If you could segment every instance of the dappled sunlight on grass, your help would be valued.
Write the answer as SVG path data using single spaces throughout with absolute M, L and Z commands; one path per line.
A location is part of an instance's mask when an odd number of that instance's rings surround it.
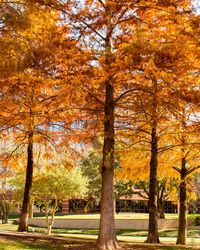
M 82 249 L 87 250 L 96 250 L 95 243 L 98 233 L 98 229 L 72 229 L 58 228 L 52 229 L 52 236 L 59 236 L 62 242 L 55 243 L 55 239 L 50 244 L 45 237 L 42 239 L 46 232 L 46 228 L 43 227 L 29 226 L 29 232 L 42 237 L 39 241 L 35 239 L 31 239 L 31 235 L 25 234 L 29 237 L 27 239 L 18 237 L 13 241 L 13 240 L 4 235 L 0 241 L 0 250 L 10 250 L 39 249 L 43 250 L 44 249 L 48 250 L 49 249 L 63 249 L 78 250 Z M 147 236 L 147 230 L 140 230 L 120 229 L 116 230 L 118 240 L 125 244 L 123 249 L 148 250 L 190 250 L 199 249 L 197 245 L 200 245 L 200 231 L 195 226 L 193 230 L 188 230 L 188 243 L 196 245 L 197 247 L 189 248 L 181 248 L 174 245 L 170 246 L 161 245 L 158 247 L 156 246 L 142 245 L 145 240 Z M 159 235 L 162 243 L 169 244 L 175 244 L 177 234 L 177 230 L 173 229 L 168 229 L 166 230 L 159 230 Z M 65 219 L 69 218 L 80 219 L 95 219 L 100 218 L 98 214 L 86 214 L 81 215 L 71 215 L 59 216 L 59 219 Z M 127 213 L 125 214 L 120 214 L 116 215 L 116 218 L 123 219 L 144 219 L 148 218 L 148 214 L 131 214 Z M 9 224 L 0 224 L 0 230 L 2 233 L 7 231 L 15 233 L 17 230 L 18 226 L 13 224 L 9 220 Z M 167 214 L 166 217 L 170 219 L 173 218 L 177 218 L 177 214 Z M 140 244 L 140 248 L 135 245 L 131 245 L 131 248 L 128 247 L 129 244 Z M 71 240 L 73 242 L 68 242 Z M 192 217 L 191 215 L 188 216 Z
M 91 240 L 83 240 L 79 239 L 79 240 L 74 239 L 58 240 L 45 240 L 41 239 L 37 240 L 29 238 L 30 239 L 18 238 L 13 238 L 0 237 L 0 250 L 19 250 L 30 249 L 35 250 L 33 249 L 44 250 L 62 250 L 66 249 L 71 250 L 97 250 L 95 241 Z M 196 250 L 200 248 L 192 247 L 184 247 L 173 245 L 156 245 L 140 243 L 141 244 L 135 243 L 123 243 L 122 241 L 121 245 L 121 249 L 132 250 Z
M 8 237 L 0 237 L 0 250 L 17 250 L 32 249 L 51 250 L 55 249 L 60 249 L 60 246 L 53 245 L 49 244 L 47 240 L 37 239 L 37 241 L 34 239 L 28 238 L 30 239 L 21 239 L 19 238 L 11 239 Z
M 1 224 L 0 222 L 0 230 L 17 231 L 18 225 L 15 225 L 10 222 L 7 224 Z

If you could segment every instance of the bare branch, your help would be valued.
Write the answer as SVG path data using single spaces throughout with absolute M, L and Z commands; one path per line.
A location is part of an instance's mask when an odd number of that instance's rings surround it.
M 177 167 L 173 167 L 175 166 L 171 167 L 178 172 L 181 173 L 181 169 L 180 169 Z
M 189 167 L 187 170 L 186 175 L 188 175 L 194 172 L 195 170 L 200 169 L 200 164 L 199 166 L 193 167 Z

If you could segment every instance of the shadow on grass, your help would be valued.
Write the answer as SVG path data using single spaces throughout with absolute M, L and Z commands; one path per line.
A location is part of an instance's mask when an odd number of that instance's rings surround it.
M 0 236 L 0 250 L 15 250 L 30 249 L 35 250 L 33 249 L 44 250 L 80 250 L 97 250 L 96 244 L 94 240 L 89 240 L 83 239 L 85 240 L 66 238 L 55 239 L 49 238 L 44 238 L 40 237 L 36 238 L 29 237 L 10 235 L 6 235 L 8 236 Z M 196 247 L 184 247 L 169 245 L 171 246 L 163 245 L 158 245 L 142 244 L 144 243 L 138 244 L 130 244 L 122 242 L 121 244 L 122 248 L 120 249 L 129 250 L 200 250 L 200 248 Z

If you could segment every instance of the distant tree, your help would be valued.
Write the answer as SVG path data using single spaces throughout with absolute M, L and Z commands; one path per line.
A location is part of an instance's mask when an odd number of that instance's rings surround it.
M 77 168 L 72 169 L 67 171 L 64 167 L 60 167 L 53 171 L 49 172 L 49 171 L 44 172 L 35 177 L 35 179 L 33 182 L 33 190 L 32 194 L 35 198 L 35 200 L 39 199 L 44 201 L 45 215 L 46 216 L 47 234 L 50 234 L 55 218 L 55 213 L 58 208 L 58 204 L 59 200 L 62 200 L 68 198 L 78 197 L 82 197 L 86 194 L 88 183 L 86 178 L 82 176 L 82 172 Z
M 59 202 L 64 199 L 78 197 L 82 197 L 86 194 L 88 187 L 88 182 L 87 178 L 83 177 L 81 170 L 78 168 L 74 168 L 68 169 L 63 166 L 59 166 L 50 169 L 52 170 L 50 172 L 49 169 L 44 169 L 40 171 L 35 171 L 33 179 L 33 185 L 31 195 L 31 200 L 44 204 L 45 214 L 46 218 L 47 234 L 50 234 L 53 224 L 55 220 L 55 214 L 58 208 Z M 24 180 L 24 176 L 20 175 L 15 176 L 12 183 L 14 190 L 16 199 L 18 200 L 22 199 L 23 190 L 23 186 L 21 184 Z
M 176 192 L 176 188 L 178 184 L 178 182 L 177 178 L 166 178 L 166 177 L 162 179 L 158 178 L 157 186 L 157 190 L 158 194 L 157 195 L 157 199 L 158 215 L 159 219 L 164 219 L 165 217 L 165 210 L 164 212 L 165 206 L 165 202 L 169 200 L 170 198 L 174 199 L 174 195 Z M 134 190 L 134 193 L 145 199 L 149 199 L 149 183 L 146 181 L 140 181 L 135 184 L 142 190 Z
M 99 200 L 100 196 L 101 186 L 101 174 L 102 158 L 99 152 L 91 151 L 89 154 L 81 159 L 80 164 L 84 176 L 88 178 L 89 182 L 89 186 L 90 188 L 87 193 L 89 198 L 91 199 L 91 198 Z M 114 194 L 115 200 L 118 200 L 123 197 L 131 197 L 133 193 L 133 182 L 130 180 L 118 180 L 116 177 L 114 187 Z M 115 168 L 119 168 L 120 164 L 118 160 L 115 160 Z
M 101 182 L 101 171 L 102 159 L 99 153 L 96 153 L 92 151 L 92 152 L 87 155 L 88 156 L 83 156 L 80 162 L 80 166 L 83 174 L 86 178 L 88 178 L 90 188 L 88 190 L 87 195 L 89 198 L 98 199 L 100 198 Z

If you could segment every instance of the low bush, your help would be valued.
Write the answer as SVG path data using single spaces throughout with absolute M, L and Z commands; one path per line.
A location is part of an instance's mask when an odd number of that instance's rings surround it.
M 196 216 L 195 219 L 195 224 L 196 226 L 200 226 L 200 216 Z

